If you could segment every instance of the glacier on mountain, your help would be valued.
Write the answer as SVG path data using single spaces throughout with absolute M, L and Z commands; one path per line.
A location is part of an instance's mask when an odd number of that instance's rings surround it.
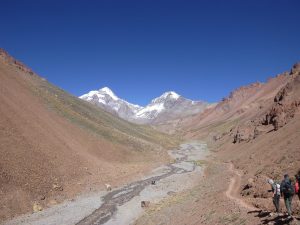
M 139 123 L 156 123 L 179 118 L 197 113 L 203 111 L 209 104 L 205 102 L 201 101 L 193 101 L 185 98 L 173 91 L 166 92 L 159 97 L 152 100 L 148 105 L 144 107 L 134 104 L 128 102 L 120 98 L 108 87 L 105 87 L 98 90 L 94 90 L 87 93 L 79 97 L 84 100 L 96 105 L 106 110 L 107 111 L 117 115 L 122 118 L 129 121 Z

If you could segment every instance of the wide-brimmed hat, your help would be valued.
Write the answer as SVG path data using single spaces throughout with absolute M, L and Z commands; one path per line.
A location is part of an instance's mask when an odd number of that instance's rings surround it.
M 274 181 L 271 179 L 269 179 L 267 180 L 269 184 L 274 184 Z

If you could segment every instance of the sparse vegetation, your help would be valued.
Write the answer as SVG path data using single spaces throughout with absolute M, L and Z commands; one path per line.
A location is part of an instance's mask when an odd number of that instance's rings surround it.
M 207 164 L 208 162 L 205 160 L 195 160 L 197 161 L 193 161 L 196 166 L 203 166 Z
M 148 126 L 134 124 L 123 120 L 110 114 L 99 108 L 76 97 L 71 95 L 40 78 L 36 76 L 35 80 L 36 84 L 32 85 L 32 90 L 35 94 L 43 99 L 47 107 L 69 120 L 69 121 L 90 132 L 94 135 L 97 135 L 114 143 L 130 146 L 136 151 L 143 151 L 161 147 L 170 148 L 177 146 L 180 141 L 178 137 L 172 137 L 169 135 L 161 133 Z

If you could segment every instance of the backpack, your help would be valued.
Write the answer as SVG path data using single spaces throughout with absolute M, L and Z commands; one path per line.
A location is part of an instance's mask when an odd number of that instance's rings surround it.
M 295 194 L 295 191 L 293 186 L 290 181 L 285 181 L 283 187 L 283 191 L 284 195 L 286 195 L 291 196 Z
M 298 180 L 295 184 L 295 193 L 298 194 L 299 192 L 299 184 Z

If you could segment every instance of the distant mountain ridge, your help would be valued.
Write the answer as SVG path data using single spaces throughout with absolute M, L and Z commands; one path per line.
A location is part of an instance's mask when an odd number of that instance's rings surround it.
M 181 118 L 202 112 L 205 109 L 210 105 L 203 101 L 194 101 L 185 98 L 173 91 L 166 92 L 159 97 L 154 99 L 145 107 L 133 104 L 126 101 L 116 96 L 112 90 L 107 87 L 105 87 L 98 90 L 94 90 L 90 92 L 79 97 L 79 98 L 89 102 L 102 108 L 109 112 L 114 114 L 128 121 L 144 124 L 150 124 L 161 123 L 170 120 Z

